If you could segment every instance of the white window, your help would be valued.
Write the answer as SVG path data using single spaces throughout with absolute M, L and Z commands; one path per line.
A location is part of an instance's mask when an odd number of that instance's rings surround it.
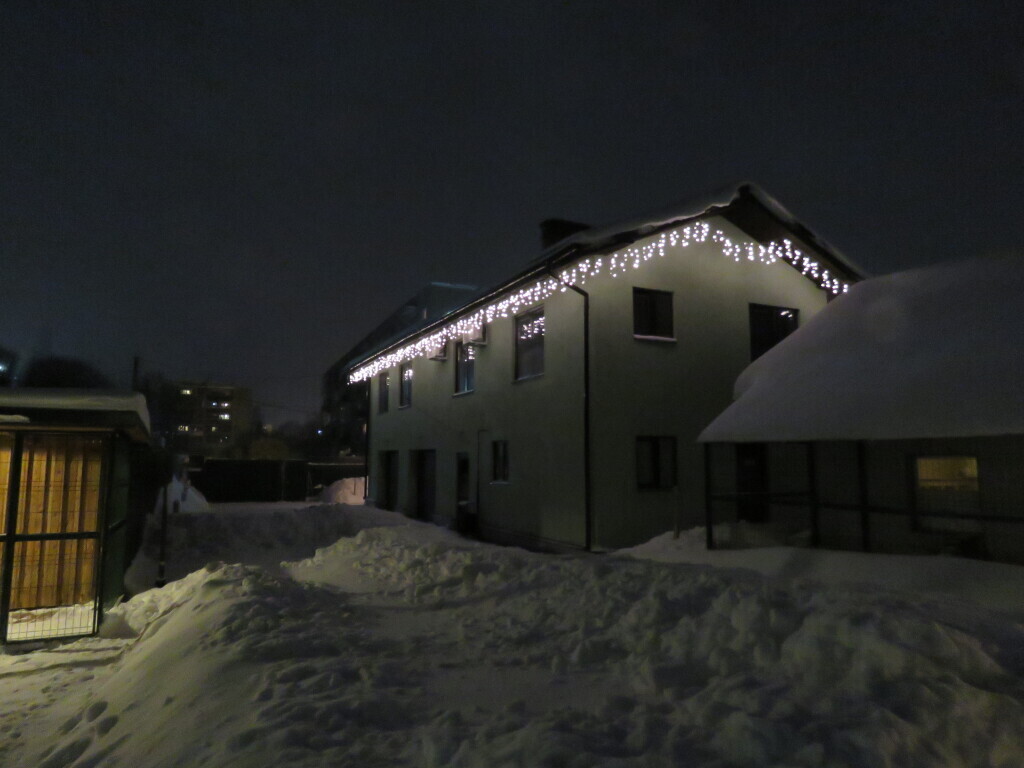
M 544 353 L 545 319 L 543 307 L 539 307 L 517 317 L 515 321 L 515 379 L 519 380 L 538 376 L 544 373 Z

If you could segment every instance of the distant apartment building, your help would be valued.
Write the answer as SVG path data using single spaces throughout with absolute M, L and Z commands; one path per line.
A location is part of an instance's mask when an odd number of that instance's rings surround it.
M 255 426 L 254 409 L 251 391 L 247 388 L 232 385 L 190 381 L 162 381 L 149 387 L 148 393 L 154 413 L 154 435 L 169 449 L 178 453 L 208 457 L 234 456 L 243 450 L 253 435 Z
M 354 365 L 372 353 L 415 331 L 435 322 L 476 295 L 478 289 L 472 286 L 439 282 L 432 282 L 421 289 L 358 342 L 325 372 L 322 382 L 324 435 L 330 445 L 334 459 L 340 454 L 365 455 L 369 395 L 367 382 L 350 382 L 350 375 Z

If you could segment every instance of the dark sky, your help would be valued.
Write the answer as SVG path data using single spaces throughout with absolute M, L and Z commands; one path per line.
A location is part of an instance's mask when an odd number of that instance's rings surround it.
M 263 410 L 272 421 L 316 410 L 321 372 L 403 300 L 431 279 L 486 285 L 509 275 L 539 252 L 537 222 L 554 215 L 600 224 L 658 209 L 740 179 L 754 180 L 848 256 L 874 273 L 1019 247 L 1024 239 L 1024 16 L 1018 3 L 972 2 L 405 2 L 12 2 L 0 6 L 0 346 L 84 357 L 127 386 L 133 354 L 171 378 L 198 377 L 254 386 L 258 401 L 297 411 Z

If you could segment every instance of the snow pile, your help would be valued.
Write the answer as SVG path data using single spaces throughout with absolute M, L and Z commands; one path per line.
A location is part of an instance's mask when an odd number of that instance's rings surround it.
M 876 589 L 919 592 L 931 598 L 945 597 L 984 606 L 1024 621 L 1024 568 L 1013 565 L 945 556 L 909 555 L 890 555 L 781 546 L 766 546 L 757 542 L 768 537 L 751 532 L 759 527 L 740 521 L 740 535 L 730 534 L 730 523 L 715 527 L 716 542 L 726 541 L 730 535 L 754 549 L 706 549 L 705 528 L 699 527 L 681 532 L 677 539 L 671 531 L 633 548 L 618 550 L 614 555 L 666 563 L 684 563 L 748 569 L 767 576 L 791 579 L 808 579 L 829 585 L 861 585 Z
M 1024 257 L 1018 255 L 923 268 L 872 279 L 853 286 L 848 294 L 832 302 L 802 328 L 753 363 L 737 378 L 736 400 L 699 437 L 704 442 L 764 441 L 831 439 L 887 439 L 1012 434 L 1024 434 L 1024 409 L 1019 393 L 1024 376 L 1024 355 L 1020 355 L 1020 339 L 1024 337 L 1024 317 L 1018 308 L 1024 290 Z
M 162 515 L 165 493 L 168 515 L 173 514 L 175 501 L 179 505 L 178 512 L 193 512 L 209 510 L 210 504 L 202 493 L 188 482 L 184 482 L 175 476 L 168 485 L 158 492 L 153 512 L 157 516 Z
M 365 495 L 365 478 L 344 478 L 336 481 L 321 492 L 320 499 L 324 504 L 341 504 L 356 505 L 363 504 Z
M 750 571 L 603 556 L 550 556 L 466 541 L 443 529 L 370 510 L 348 510 L 351 533 L 307 559 L 285 565 L 289 576 L 244 565 L 210 566 L 160 590 L 153 590 L 117 608 L 120 656 L 91 671 L 95 679 L 73 678 L 80 688 L 32 716 L 41 726 L 23 730 L 25 700 L 0 718 L 5 764 L 65 768 L 102 765 L 313 766 L 642 766 L 1019 766 L 1024 749 L 1024 626 L 982 609 L 885 591 L 768 578 Z M 89 646 L 72 644 L 64 652 L 85 654 Z M 36 690 L 64 685 L 54 676 Z

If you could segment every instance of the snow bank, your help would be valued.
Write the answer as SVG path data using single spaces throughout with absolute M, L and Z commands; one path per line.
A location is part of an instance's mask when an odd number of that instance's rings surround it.
M 1015 255 L 912 270 L 869 280 L 853 286 L 848 294 L 834 301 L 791 336 L 750 365 L 736 381 L 736 400 L 699 437 L 704 442 L 923 438 L 1024 433 L 1024 405 L 1019 393 L 1024 379 L 1024 355 L 1020 355 L 1020 339 L 1024 337 L 1024 317 L 1018 308 L 1024 290 L 1024 258 Z
M 161 516 L 165 497 L 164 491 L 166 491 L 168 514 L 173 514 L 173 506 L 176 501 L 179 505 L 178 512 L 193 512 L 209 510 L 210 504 L 202 493 L 198 489 L 174 476 L 168 485 L 158 493 L 153 511 L 154 515 Z
M 58 732 L 8 740 L 9 764 L 62 768 L 107 765 L 307 766 L 346 765 L 474 768 L 478 766 L 659 767 L 679 766 L 1019 766 L 1024 749 L 1024 626 L 982 609 L 887 591 L 767 578 L 754 572 L 595 555 L 551 556 L 466 541 L 443 529 L 357 508 L 343 509 L 353 533 L 286 567 L 293 579 L 248 566 L 211 566 L 118 607 L 123 658 L 80 682 L 85 692 L 49 705 L 65 715 Z
M 1024 568 L 1013 565 L 945 556 L 879 554 L 779 546 L 759 546 L 749 549 L 706 549 L 705 527 L 699 527 L 681 532 L 678 539 L 670 532 L 635 547 L 619 550 L 614 555 L 665 563 L 683 563 L 752 570 L 767 576 L 791 579 L 807 579 L 829 585 L 859 585 L 882 589 L 921 593 L 933 599 L 949 598 L 971 603 L 1014 616 L 1024 622 Z M 727 533 L 725 525 L 715 527 L 716 540 L 723 541 Z M 753 539 L 757 534 L 743 534 Z
M 365 493 L 365 478 L 347 478 L 337 480 L 321 492 L 320 499 L 324 504 L 338 504 L 359 505 L 364 503 Z

